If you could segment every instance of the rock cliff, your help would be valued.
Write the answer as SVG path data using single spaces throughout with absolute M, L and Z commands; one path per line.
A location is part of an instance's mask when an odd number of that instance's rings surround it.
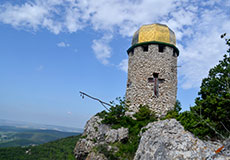
M 230 153 L 221 153 L 211 157 L 215 152 L 218 148 L 223 145 L 219 142 L 206 142 L 199 139 L 195 137 L 189 132 L 184 130 L 183 126 L 179 122 L 174 119 L 169 119 L 150 123 L 142 129 L 141 133 L 139 133 L 140 138 L 140 142 L 134 158 L 134 160 L 200 160 L 205 159 L 226 160 L 230 160 L 227 156 Z M 77 143 L 74 152 L 77 160 L 98 160 L 121 159 L 118 157 L 108 157 L 107 152 L 116 153 L 118 149 L 115 144 L 118 142 L 126 143 L 126 141 L 129 137 L 128 128 L 113 129 L 109 126 L 101 123 L 102 119 L 97 116 L 93 116 L 87 123 L 83 134 L 81 139 Z M 102 152 L 100 151 L 105 150 Z
M 82 137 L 77 143 L 74 151 L 76 160 L 85 160 L 83 159 L 90 160 L 105 160 L 107 159 L 104 154 L 98 153 L 98 148 L 105 147 L 107 147 L 105 149 L 109 151 L 113 151 L 117 150 L 117 148 L 113 146 L 109 145 L 111 144 L 120 141 L 125 141 L 128 137 L 128 128 L 111 129 L 111 127 L 107 125 L 101 123 L 102 119 L 98 116 L 93 116 L 86 124 Z
M 137 149 L 134 160 L 192 160 L 202 160 L 207 158 L 214 153 L 215 150 L 222 146 L 220 143 L 208 142 L 201 141 L 200 139 L 196 138 L 189 132 L 184 130 L 183 126 L 179 122 L 174 119 L 170 119 L 172 120 L 167 120 L 150 123 L 144 128 L 148 129 L 143 133 L 141 133 L 141 138 L 138 149 Z M 215 157 L 215 160 L 225 160 L 230 159 L 220 154 Z

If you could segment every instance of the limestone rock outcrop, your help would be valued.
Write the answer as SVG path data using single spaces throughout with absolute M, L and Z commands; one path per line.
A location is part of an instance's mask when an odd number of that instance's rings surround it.
M 106 134 L 106 139 L 105 139 L 107 143 L 113 143 L 117 141 L 122 141 L 127 139 L 128 137 L 128 129 L 126 128 L 122 127 L 118 129 L 113 129 L 109 130 Z
M 172 120 L 167 120 L 150 123 L 145 127 L 145 132 L 140 134 L 141 138 L 138 149 L 137 149 L 134 160 L 202 160 L 213 154 L 215 150 L 222 146 L 220 143 L 215 143 L 201 141 L 200 139 L 196 138 L 189 132 L 184 130 L 183 126 L 179 122 L 174 119 L 170 119 Z M 214 160 L 229 160 L 230 158 L 222 155 L 218 155 Z
M 86 160 L 107 160 L 107 158 L 102 154 L 95 152 L 90 152 L 87 157 Z
M 78 160 L 100 160 L 106 160 L 106 158 L 103 154 L 94 152 L 94 150 L 93 149 L 101 145 L 106 146 L 108 146 L 107 150 L 112 150 L 110 149 L 116 150 L 116 148 L 114 148 L 109 144 L 119 141 L 125 141 L 128 137 L 128 128 L 111 129 L 111 127 L 107 125 L 101 123 L 102 119 L 98 116 L 93 116 L 87 123 L 85 126 L 84 132 L 81 137 L 79 141 L 78 141 L 74 150 L 75 158 Z
M 230 153 L 222 153 L 214 156 L 215 158 L 211 157 L 215 152 L 219 148 L 224 144 L 220 142 L 203 141 L 195 137 L 189 132 L 184 130 L 184 128 L 179 122 L 174 119 L 168 119 L 166 120 L 158 121 L 150 123 L 146 126 L 142 128 L 141 133 L 139 133 L 140 138 L 141 137 L 138 148 L 135 154 L 134 160 L 215 160 L 230 160 Z M 114 153 L 118 151 L 118 149 L 115 144 L 118 142 L 126 143 L 129 135 L 128 128 L 113 129 L 109 126 L 101 123 L 102 119 L 98 116 L 94 116 L 87 122 L 83 135 L 77 143 L 74 151 L 76 160 L 110 160 L 106 156 L 106 152 L 110 152 Z M 224 151 L 230 152 L 230 144 L 228 150 Z M 104 153 L 101 151 L 105 149 Z

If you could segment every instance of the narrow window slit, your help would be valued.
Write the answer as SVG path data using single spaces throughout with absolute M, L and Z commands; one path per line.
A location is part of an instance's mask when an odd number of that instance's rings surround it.
M 174 48 L 173 51 L 173 56 L 176 57 L 177 57 L 177 54 Z
M 144 52 L 148 52 L 148 45 L 143 45 L 145 46 L 142 46 Z
M 153 73 L 153 77 L 156 78 L 158 78 L 159 73 Z
M 165 45 L 164 47 L 164 45 L 160 45 L 159 43 L 158 48 L 159 53 L 160 52 L 164 52 Z

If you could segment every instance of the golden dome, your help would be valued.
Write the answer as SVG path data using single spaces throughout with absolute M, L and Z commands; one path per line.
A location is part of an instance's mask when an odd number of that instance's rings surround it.
M 141 26 L 139 30 L 135 32 L 134 37 L 133 35 L 132 45 L 139 43 L 154 41 L 162 42 L 171 44 L 175 46 L 176 46 L 176 38 L 174 33 L 168 26 L 161 24 L 152 24 L 148 25 L 145 25 Z
M 179 54 L 179 51 L 176 46 L 176 37 L 173 31 L 167 26 L 163 24 L 159 24 L 155 23 L 157 24 L 144 25 L 139 28 L 134 34 L 132 41 L 132 46 L 127 50 L 129 51 L 137 46 L 148 44 L 161 44 L 169 46 L 174 48 L 177 53 Z

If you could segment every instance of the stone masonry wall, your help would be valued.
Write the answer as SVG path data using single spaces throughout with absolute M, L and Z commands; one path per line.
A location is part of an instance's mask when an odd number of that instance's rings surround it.
M 173 109 L 176 101 L 177 89 L 177 56 L 173 56 L 173 48 L 165 45 L 164 52 L 158 52 L 158 44 L 152 44 L 148 46 L 148 51 L 144 53 L 142 46 L 137 46 L 139 47 L 134 48 L 133 53 L 131 52 L 129 53 L 128 72 L 127 88 L 126 93 L 126 98 L 130 103 L 130 110 L 136 112 L 140 104 L 145 104 L 149 105 L 150 109 L 156 112 L 158 117 L 166 114 L 169 110 Z M 162 83 L 159 83 L 159 97 L 153 96 L 153 92 L 154 84 L 148 82 L 148 78 L 153 78 L 153 73 L 159 73 L 158 78 L 166 80 Z

